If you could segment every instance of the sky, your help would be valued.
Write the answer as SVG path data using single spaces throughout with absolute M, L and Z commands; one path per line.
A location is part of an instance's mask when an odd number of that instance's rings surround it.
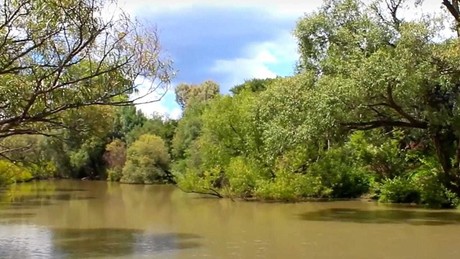
M 198 84 L 207 80 L 213 80 L 219 84 L 222 93 L 228 93 L 230 88 L 252 78 L 272 78 L 278 76 L 288 76 L 293 74 L 298 55 L 296 41 L 292 34 L 297 21 L 305 14 L 314 11 L 323 3 L 319 0 L 170 0 L 122 0 L 119 7 L 144 22 L 153 25 L 157 28 L 164 55 L 172 59 L 176 75 L 173 79 L 171 88 L 161 101 L 137 106 L 148 116 L 156 112 L 174 119 L 180 117 L 181 111 L 175 100 L 173 87 L 179 83 Z M 424 0 L 424 10 L 440 9 L 441 0 Z M 407 15 L 414 15 L 408 10 Z

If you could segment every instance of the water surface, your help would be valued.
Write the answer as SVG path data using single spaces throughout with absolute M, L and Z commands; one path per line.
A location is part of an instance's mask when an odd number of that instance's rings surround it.
M 455 210 L 430 210 L 380 205 L 371 202 L 355 201 L 300 203 L 283 204 L 279 203 L 235 202 L 224 199 L 217 199 L 184 193 L 172 186 L 144 185 L 124 185 L 102 182 L 68 181 L 45 181 L 17 185 L 0 191 L 0 258 L 306 258 L 460 258 L 460 213 Z

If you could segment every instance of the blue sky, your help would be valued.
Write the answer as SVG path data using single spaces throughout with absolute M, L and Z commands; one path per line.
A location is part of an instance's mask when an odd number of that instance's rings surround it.
M 180 83 L 198 84 L 206 80 L 212 80 L 220 84 L 222 93 L 227 93 L 232 86 L 242 83 L 247 79 L 256 78 L 263 78 L 292 75 L 298 57 L 296 40 L 291 36 L 297 20 L 305 14 L 314 11 L 321 5 L 322 1 L 306 0 L 186 0 L 175 1 L 155 0 L 125 0 L 120 7 L 132 15 L 138 17 L 141 21 L 156 25 L 159 35 L 161 44 L 165 54 L 173 60 L 177 75 L 173 81 L 172 87 Z M 180 116 L 180 109 L 174 99 L 174 90 L 172 89 L 158 102 L 139 106 L 147 116 L 156 112 L 176 118 Z M 424 0 L 431 7 L 439 8 L 441 0 Z
M 296 22 L 305 12 L 312 11 L 320 5 L 320 1 L 297 0 L 285 2 L 280 1 L 204 0 L 163 1 L 157 0 L 131 0 L 125 2 L 122 8 L 142 21 L 156 26 L 164 54 L 170 57 L 173 61 L 173 66 L 177 73 L 173 81 L 172 87 L 180 83 L 198 84 L 206 80 L 212 80 L 219 83 L 222 93 L 227 93 L 230 88 L 251 78 L 263 78 L 292 75 L 298 58 L 296 42 L 292 35 Z M 172 88 L 159 102 L 138 106 L 148 115 L 157 112 L 177 118 L 180 114 L 180 109 L 175 102 L 174 92 Z

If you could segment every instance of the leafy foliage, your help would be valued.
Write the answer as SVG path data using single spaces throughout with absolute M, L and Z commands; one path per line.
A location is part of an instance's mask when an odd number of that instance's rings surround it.
M 139 137 L 128 149 L 126 163 L 123 168 L 121 182 L 128 183 L 160 183 L 168 180 L 168 172 L 170 159 L 164 141 L 159 137 L 151 134 L 147 134 Z
M 111 142 L 112 143 L 107 144 L 105 152 L 103 157 L 107 165 L 107 179 L 110 181 L 120 181 L 122 175 L 122 171 L 126 161 L 126 147 L 125 143 L 120 140 L 116 139 Z
M 19 182 L 27 181 L 33 178 L 32 174 L 29 169 L 26 168 L 20 165 L 17 165 L 8 161 L 2 160 L 0 160 L 0 186 L 3 185 Z
M 160 116 L 146 117 L 134 107 L 113 108 L 104 105 L 130 103 L 127 95 L 135 91 L 134 80 L 142 71 L 148 79 L 158 77 L 162 84 L 168 82 L 169 66 L 159 61 L 159 51 L 155 35 L 146 38 L 125 36 L 137 32 L 129 22 L 121 31 L 118 20 L 105 29 L 101 20 L 92 18 L 90 10 L 74 10 L 63 17 L 34 11 L 44 7 L 67 10 L 71 4 L 89 5 L 88 1 L 70 2 L 57 6 L 47 6 L 54 2 L 18 2 L 4 8 L 5 18 L 12 17 L 6 24 L 23 21 L 17 29 L 26 31 L 24 44 L 5 41 L 4 52 L 0 51 L 0 71 L 4 85 L 13 87 L 0 87 L 0 143 L 1 147 L 0 174 L 6 182 L 67 172 L 74 177 L 90 176 L 102 178 L 107 171 L 109 180 L 131 183 L 155 183 L 172 181 L 172 174 L 182 190 L 207 194 L 252 199 L 293 201 L 316 198 L 355 198 L 369 193 L 382 202 L 420 203 L 432 207 L 454 207 L 459 204 L 460 186 L 460 114 L 458 106 L 460 89 L 460 40 L 441 33 L 447 17 L 421 17 L 409 20 L 400 18 L 399 8 L 409 2 L 404 0 L 368 3 L 358 0 L 327 0 L 321 8 L 299 19 L 294 33 L 298 40 L 300 56 L 296 75 L 290 77 L 269 79 L 252 79 L 234 87 L 231 95 L 220 95 L 218 85 L 210 80 L 198 85 L 181 84 L 175 88 L 176 100 L 184 111 L 180 121 L 168 120 Z M 68 35 L 74 43 L 79 33 L 89 45 L 74 54 L 47 29 L 61 29 L 71 17 L 84 24 Z M 118 59 L 107 53 L 107 58 L 88 60 L 101 50 L 94 43 L 110 26 L 117 34 L 107 34 L 110 39 L 121 38 L 114 49 Z M 446 1 L 442 2 L 454 19 L 456 25 L 460 24 L 457 1 Z M 14 56 L 42 37 L 40 30 L 51 38 L 22 56 Z M 23 133 L 58 134 L 64 139 L 47 139 L 36 136 L 5 138 Z M 58 64 L 56 71 L 47 65 L 60 59 L 65 65 L 69 56 L 78 62 L 63 67 Z M 25 8 L 32 16 L 15 17 L 14 8 Z M 10 27 L 5 26 L 0 36 L 8 40 Z M 93 32 L 87 28 L 87 24 L 102 30 Z M 44 29 L 43 21 L 48 21 L 51 25 Z M 7 160 L 23 162 L 15 164 Z
M 11 135 L 32 134 L 50 134 L 50 130 L 67 128 L 64 112 L 73 112 L 77 109 L 95 105 L 130 105 L 134 100 L 125 97 L 138 89 L 134 81 L 140 77 L 159 83 L 147 87 L 147 93 L 163 90 L 169 82 L 170 68 L 169 62 L 161 60 L 158 39 L 155 30 L 147 30 L 124 15 L 107 20 L 102 13 L 110 1 L 75 0 L 61 1 L 54 0 L 41 1 L 18 0 L 6 2 L 0 6 L 0 11 L 3 15 L 0 20 L 0 72 L 2 76 L 0 80 L 0 139 Z
M 433 159 L 429 159 L 422 161 L 422 166 L 411 172 L 408 176 L 404 177 L 399 176 L 393 179 L 388 179 L 384 181 L 380 187 L 380 196 L 379 201 L 385 202 L 406 203 L 420 203 L 429 207 L 440 208 L 454 208 L 460 205 L 460 201 L 457 195 L 445 187 L 440 177 L 440 170 Z
M 195 85 L 181 84 L 175 87 L 176 98 L 176 102 L 184 109 L 188 106 L 192 105 L 192 104 L 200 102 L 204 102 L 211 99 L 219 94 L 219 85 L 212 81 L 206 81 L 199 85 Z

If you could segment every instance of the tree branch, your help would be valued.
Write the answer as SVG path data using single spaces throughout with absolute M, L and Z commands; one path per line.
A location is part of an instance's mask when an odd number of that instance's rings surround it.
M 342 123 L 342 127 L 343 126 L 349 129 L 366 130 L 368 130 L 383 127 L 391 127 L 412 128 L 427 129 L 428 127 L 427 123 L 415 123 L 393 120 L 373 120 L 375 121 L 360 122 L 356 122 Z

